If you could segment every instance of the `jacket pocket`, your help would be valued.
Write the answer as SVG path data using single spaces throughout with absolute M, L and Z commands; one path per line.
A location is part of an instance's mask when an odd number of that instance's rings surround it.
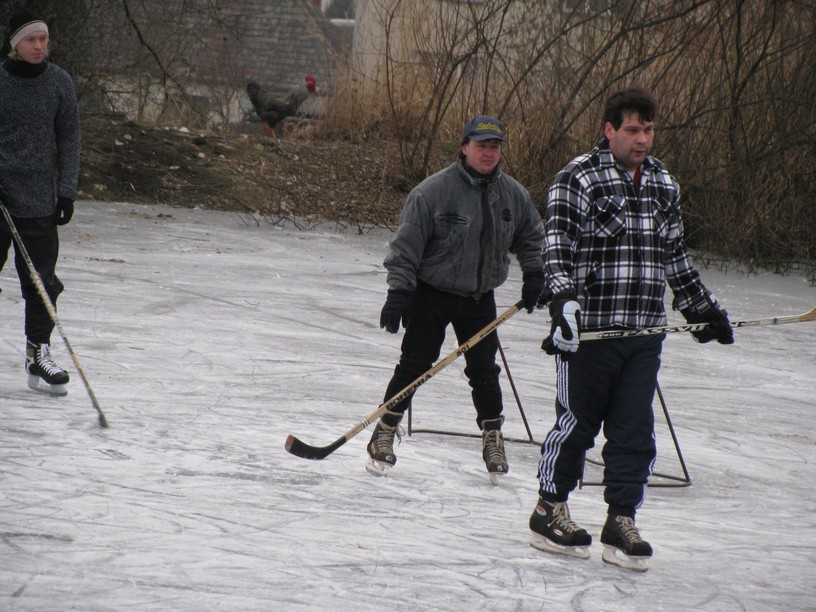
M 434 217 L 434 223 L 433 234 L 426 248 L 425 258 L 432 260 L 438 258 L 448 257 L 463 241 L 467 231 L 470 221 L 467 217 L 454 213 L 437 213 Z
M 626 231 L 626 199 L 622 196 L 608 196 L 597 199 L 594 204 L 595 233 L 598 237 L 607 238 L 616 238 L 625 235 Z
M 681 229 L 680 230 L 679 216 L 669 199 L 662 197 L 658 197 L 653 200 L 654 204 L 653 214 L 655 233 L 664 241 L 668 243 L 673 243 L 680 237 Z
M 452 225 L 468 224 L 468 218 L 462 215 L 454 213 L 437 213 L 435 216 L 435 225 L 445 227 Z
M 516 237 L 517 227 L 511 212 L 505 208 L 500 216 L 495 220 L 498 225 L 496 251 L 500 260 L 502 256 L 512 249 L 514 240 Z

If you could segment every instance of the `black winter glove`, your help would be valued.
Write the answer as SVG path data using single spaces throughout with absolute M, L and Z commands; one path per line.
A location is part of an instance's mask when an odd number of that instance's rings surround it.
M 401 319 L 404 327 L 407 323 L 406 314 L 414 291 L 403 289 L 389 289 L 386 301 L 382 309 L 380 317 L 380 327 L 391 333 L 398 333 Z
M 68 198 L 62 197 L 58 197 L 57 204 L 56 221 L 57 225 L 66 225 L 71 219 L 74 212 L 74 201 Z
M 532 270 L 523 273 L 522 298 L 527 313 L 532 313 L 538 303 L 539 298 L 545 286 L 544 273 L 540 270 Z
M 552 319 L 550 335 L 545 338 L 541 348 L 549 355 L 560 354 L 563 360 L 568 360 L 571 354 L 578 350 L 580 339 L 581 319 L 580 306 L 574 293 L 568 292 L 560 292 L 555 294 L 549 308 Z
M 680 311 L 688 323 L 707 323 L 706 327 L 698 331 L 691 332 L 695 340 L 701 343 L 706 343 L 715 339 L 721 344 L 734 344 L 733 332 L 727 312 L 711 293 L 707 292 L 705 296 L 705 301 Z
M 0 202 L 7 206 L 8 204 L 8 196 L 6 191 L 2 184 L 0 182 Z

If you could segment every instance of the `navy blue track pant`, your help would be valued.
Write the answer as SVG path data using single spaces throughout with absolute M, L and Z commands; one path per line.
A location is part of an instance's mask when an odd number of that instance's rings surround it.
M 581 343 L 577 352 L 566 361 L 556 356 L 557 377 L 556 424 L 543 441 L 538 473 L 541 497 L 549 501 L 566 501 L 582 475 L 586 451 L 594 446 L 594 440 L 603 426 L 606 442 L 603 449 L 605 497 L 610 513 L 632 516 L 643 501 L 646 483 L 652 470 L 656 453 L 652 404 L 656 387 L 664 335 L 603 340 Z

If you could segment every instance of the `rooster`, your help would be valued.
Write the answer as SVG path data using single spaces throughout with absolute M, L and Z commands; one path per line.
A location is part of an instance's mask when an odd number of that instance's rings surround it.
M 277 138 L 277 127 L 285 118 L 295 115 L 300 107 L 309 95 L 316 93 L 316 79 L 311 76 L 305 76 L 306 86 L 292 89 L 285 98 L 277 97 L 267 92 L 255 81 L 248 82 L 247 91 L 249 98 L 256 113 L 264 125 L 264 134 L 268 136 L 274 133 Z

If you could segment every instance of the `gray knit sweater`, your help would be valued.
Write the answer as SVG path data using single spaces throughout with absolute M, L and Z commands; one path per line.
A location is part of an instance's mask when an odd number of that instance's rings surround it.
M 80 164 L 80 121 L 75 91 L 70 75 L 50 62 L 43 73 L 33 78 L 17 77 L 0 65 L 0 182 L 9 196 L 7 206 L 12 216 L 24 218 L 44 217 L 55 214 L 57 196 L 75 200 Z

